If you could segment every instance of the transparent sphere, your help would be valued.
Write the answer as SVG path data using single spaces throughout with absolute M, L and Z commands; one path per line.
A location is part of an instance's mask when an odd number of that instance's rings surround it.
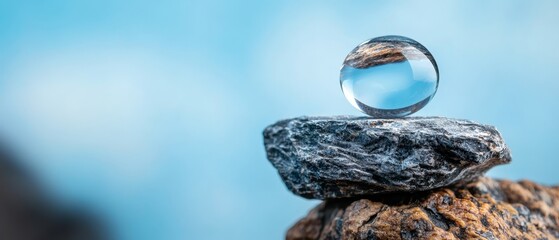
M 340 73 L 340 82 L 344 95 L 355 108 L 371 116 L 378 118 L 390 118 L 407 116 L 423 108 L 433 97 L 437 90 L 439 78 L 437 65 L 432 55 L 423 45 L 412 39 L 401 36 L 384 36 L 371 39 L 362 43 L 350 52 L 346 58 Z

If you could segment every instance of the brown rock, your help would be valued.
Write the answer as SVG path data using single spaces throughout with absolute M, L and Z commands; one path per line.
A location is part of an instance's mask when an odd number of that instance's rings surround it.
M 330 200 L 322 203 L 315 208 L 305 217 L 297 222 L 287 233 L 287 240 L 340 239 L 354 240 L 361 239 L 559 239 L 559 186 L 547 187 L 528 181 L 513 182 L 505 180 L 495 180 L 488 178 L 481 178 L 477 181 L 461 188 L 445 188 L 408 195 L 400 194 L 384 195 L 366 199 L 340 200 Z

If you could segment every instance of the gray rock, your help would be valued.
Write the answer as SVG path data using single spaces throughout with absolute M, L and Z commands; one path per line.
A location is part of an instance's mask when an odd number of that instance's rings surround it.
M 335 116 L 337 117 L 303 117 L 280 121 L 264 129 L 264 140 L 268 158 L 279 173 L 286 185 L 293 193 L 307 198 L 324 199 L 357 197 L 382 193 L 423 191 L 455 184 L 464 183 L 474 180 L 493 166 L 510 162 L 511 158 L 510 152 L 500 134 L 494 127 L 475 123 L 470 121 L 444 118 L 440 117 L 387 119 L 373 119 L 365 117 Z

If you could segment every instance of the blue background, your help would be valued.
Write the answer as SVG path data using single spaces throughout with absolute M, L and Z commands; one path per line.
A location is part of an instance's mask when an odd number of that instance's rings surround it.
M 83 205 L 101 214 L 119 239 L 131 240 L 156 239 L 282 239 L 286 229 L 318 202 L 303 199 L 288 192 L 265 156 L 261 133 L 264 127 L 280 119 L 305 115 L 362 115 L 345 100 L 339 86 L 339 70 L 346 53 L 367 38 L 392 34 L 408 36 L 422 43 L 432 52 L 439 64 L 440 84 L 437 95 L 428 106 L 416 114 L 465 118 L 497 126 L 514 152 L 512 164 L 495 168 L 488 174 L 495 177 L 517 179 L 525 178 L 548 184 L 558 183 L 556 149 L 559 144 L 559 70 L 557 56 L 559 52 L 559 3 L 555 1 L 282 1 L 184 1 L 172 0 L 18 1 L 2 0 L 0 4 L 0 133 L 24 158 L 25 162 L 57 198 L 72 205 Z

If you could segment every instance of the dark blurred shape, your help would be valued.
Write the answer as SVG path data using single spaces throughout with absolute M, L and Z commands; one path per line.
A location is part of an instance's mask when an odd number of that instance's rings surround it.
M 41 187 L 39 183 L 23 168 L 10 150 L 0 143 L 0 240 L 101 240 L 110 239 L 104 226 L 89 213 L 87 213 L 82 210 L 70 210 L 65 208 L 48 197 Z

